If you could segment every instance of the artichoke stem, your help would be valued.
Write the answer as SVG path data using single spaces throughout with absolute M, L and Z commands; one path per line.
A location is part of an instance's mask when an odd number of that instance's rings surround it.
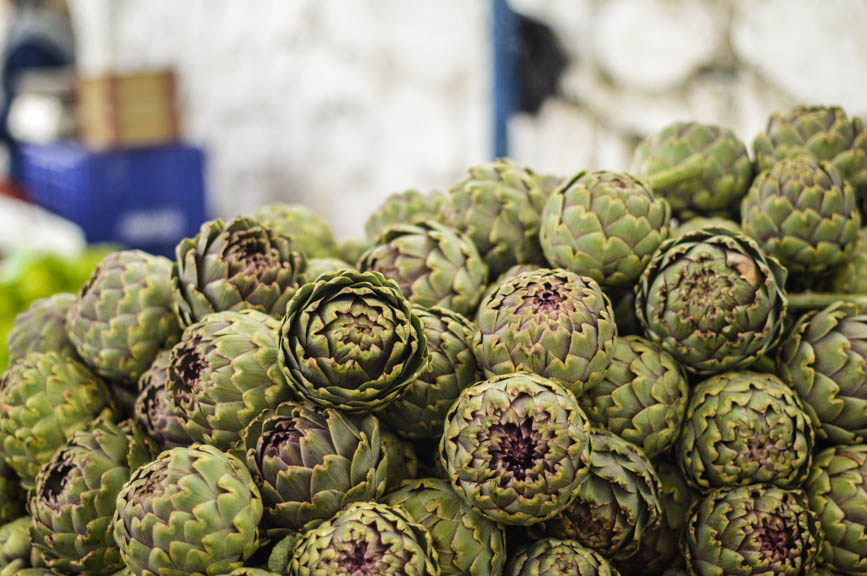
M 669 188 L 685 181 L 696 179 L 702 175 L 704 168 L 704 163 L 702 157 L 696 157 L 688 162 L 670 169 L 646 176 L 642 178 L 653 190 Z
M 867 309 L 867 294 L 824 293 L 808 292 L 803 293 L 792 293 L 788 294 L 788 302 L 790 310 L 808 310 L 824 308 L 836 302 L 850 303 L 855 304 L 858 308 Z

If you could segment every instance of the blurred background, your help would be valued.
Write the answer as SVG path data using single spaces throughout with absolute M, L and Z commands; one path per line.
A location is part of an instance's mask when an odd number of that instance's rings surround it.
M 504 153 L 541 172 L 566 175 L 585 169 L 626 170 L 636 142 L 674 120 L 689 119 L 728 126 L 749 143 L 771 113 L 802 103 L 842 105 L 851 116 L 867 114 L 867 2 L 856 0 L 445 0 L 430 3 L 395 0 L 8 0 L 0 3 L 3 49 L 0 121 L 0 255 L 0 299 L 13 308 L 34 295 L 10 296 L 24 277 L 36 278 L 32 265 L 49 279 L 64 276 L 40 263 L 73 260 L 73 285 L 102 248 L 85 250 L 86 243 L 126 245 L 168 255 L 181 237 L 194 235 L 203 219 L 251 212 L 258 205 L 277 201 L 308 204 L 331 224 L 338 239 L 361 237 L 366 216 L 389 194 L 406 188 L 445 190 L 468 166 Z

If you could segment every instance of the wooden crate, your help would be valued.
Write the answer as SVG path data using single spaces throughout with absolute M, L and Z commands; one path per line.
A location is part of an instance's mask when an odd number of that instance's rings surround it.
M 79 78 L 77 86 L 77 115 L 80 137 L 87 146 L 98 149 L 145 146 L 177 142 L 180 135 L 175 74 L 170 69 L 155 72 L 87 77 Z

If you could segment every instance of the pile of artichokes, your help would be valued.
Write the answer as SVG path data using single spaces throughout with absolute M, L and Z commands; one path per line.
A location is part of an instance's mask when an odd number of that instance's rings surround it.
M 692 122 L 673 124 L 639 144 L 630 173 L 582 172 L 564 179 L 535 173 L 507 159 L 476 166 L 445 193 L 412 190 L 391 196 L 366 222 L 367 240 L 338 243 L 324 220 L 302 205 L 262 206 L 249 216 L 206 222 L 197 236 L 180 242 L 174 261 L 134 250 L 107 255 L 79 293 L 42 299 L 17 318 L 8 346 L 11 363 L 0 384 L 0 575 L 579 576 L 867 575 L 867 294 L 867 232 L 861 231 L 861 207 L 867 206 L 867 139 L 860 120 L 832 107 L 800 107 L 773 117 L 755 141 L 753 158 L 731 130 Z

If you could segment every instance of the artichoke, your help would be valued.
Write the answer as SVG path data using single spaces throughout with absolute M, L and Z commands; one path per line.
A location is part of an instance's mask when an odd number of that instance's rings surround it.
M 66 333 L 66 316 L 75 299 L 73 294 L 61 293 L 50 297 L 34 301 L 26 311 L 16 316 L 13 326 L 8 337 L 8 360 L 10 364 L 22 359 L 30 352 L 57 352 L 77 356 L 76 352 Z
M 641 142 L 635 151 L 630 172 L 649 185 L 656 195 L 668 201 L 674 214 L 682 220 L 697 216 L 726 216 L 735 212 L 737 204 L 746 193 L 753 178 L 753 168 L 745 145 L 731 130 L 717 126 L 701 124 L 696 122 L 677 122 Z
M 753 144 L 757 164 L 761 170 L 769 169 L 781 159 L 802 155 L 807 155 L 831 163 L 851 185 L 862 201 L 867 193 L 867 139 L 861 119 L 855 116 L 850 120 L 841 108 L 829 106 L 797 106 L 784 115 L 776 113 L 769 118 L 766 131 L 756 137 Z
M 381 423 L 380 434 L 383 456 L 386 462 L 386 492 L 393 490 L 405 480 L 413 479 L 418 476 L 419 466 L 419 460 L 414 448 L 413 444 L 400 438 L 387 424 Z
M 652 458 L 671 449 L 676 442 L 685 416 L 688 391 L 688 385 L 685 373 L 672 356 L 655 344 L 637 336 L 615 338 L 612 361 L 602 381 L 578 398 L 580 405 L 592 422 L 643 448 L 646 455 Z
M 8 523 L 20 517 L 25 515 L 25 495 L 20 485 L 20 481 L 14 471 L 0 458 L 0 525 Z
M 775 345 L 782 335 L 788 305 L 784 289 L 786 272 L 775 259 L 765 256 L 755 242 L 744 235 L 722 228 L 706 228 L 674 238 L 664 243 L 644 272 L 636 289 L 636 312 L 648 338 L 659 344 L 690 371 L 699 374 L 711 374 L 749 365 Z
M 291 239 L 249 218 L 239 217 L 225 223 L 219 219 L 203 224 L 197 237 L 181 240 L 176 249 L 176 262 L 172 269 L 172 290 L 176 311 L 181 324 L 186 327 L 215 312 L 251 309 L 279 318 L 283 315 L 287 303 L 298 286 L 299 276 L 307 265 L 304 255 L 295 250 Z
M 517 264 L 512 266 L 498 276 L 494 281 L 490 282 L 485 291 L 483 296 L 480 301 L 484 301 L 500 287 L 503 284 L 507 282 L 508 280 L 526 272 L 536 271 L 543 268 L 536 264 Z
M 291 238 L 295 245 L 307 258 L 325 258 L 336 257 L 338 252 L 337 244 L 333 234 L 327 222 L 305 205 L 277 203 L 258 207 L 252 214 L 252 218 L 271 229 L 278 234 Z
M 650 461 L 638 447 L 612 434 L 595 429 L 590 436 L 591 447 L 589 473 L 576 489 L 574 499 L 561 515 L 543 524 L 540 529 L 545 535 L 562 539 L 572 539 L 616 561 L 624 561 L 637 554 L 642 539 L 658 530 L 662 521 L 663 510 L 660 498 L 660 481 Z
M 487 376 L 518 371 L 537 373 L 568 388 L 578 397 L 601 380 L 611 361 L 616 328 L 610 302 L 595 281 L 561 269 L 541 269 L 515 276 L 504 283 L 482 303 L 478 315 L 478 332 L 474 338 L 474 351 Z
M 862 228 L 859 233 L 850 259 L 837 266 L 826 280 L 826 287 L 832 292 L 847 294 L 867 294 L 867 274 L 863 274 L 867 267 L 867 228 Z
M 483 517 L 461 500 L 448 483 L 437 478 L 406 481 L 399 490 L 392 492 L 386 496 L 385 503 L 402 510 L 410 520 L 423 526 L 431 535 L 443 576 L 491 576 L 501 574 L 506 560 L 505 537 L 502 529 L 495 523 Z
M 338 408 L 351 412 L 371 411 L 384 407 L 399 397 L 413 380 L 427 368 L 429 356 L 422 324 L 397 286 L 376 272 L 344 272 L 321 276 L 317 281 L 303 285 L 289 303 L 280 329 L 279 344 L 279 363 L 292 388 L 303 398 L 321 406 Z
M 67 332 L 80 357 L 100 376 L 134 388 L 140 375 L 149 368 L 159 351 L 175 343 L 181 331 L 172 308 L 170 281 L 171 262 L 167 259 L 135 250 L 112 253 L 105 257 L 79 292 L 67 315 Z
M 30 534 L 30 529 L 32 525 L 32 517 L 25 516 L 0 526 L 0 576 L 20 576 L 25 569 L 31 565 L 32 548 Z
M 355 270 L 354 266 L 338 258 L 317 258 L 308 260 L 307 266 L 302 276 L 302 283 L 310 282 L 314 281 L 323 274 L 329 274 L 346 270 Z
M 402 511 L 382 504 L 363 502 L 352 504 L 318 527 L 307 532 L 298 543 L 288 569 L 289 576 L 353 575 L 402 576 L 440 576 L 437 554 L 430 533 L 422 525 L 413 523 Z
M 414 311 L 421 322 L 431 359 L 429 367 L 415 380 L 409 384 L 404 394 L 378 414 L 401 436 L 412 439 L 438 439 L 442 434 L 445 415 L 462 390 L 483 379 L 472 349 L 472 339 L 476 329 L 466 318 L 452 311 L 436 307 L 429 309 L 414 306 Z
M 587 475 L 590 445 L 586 418 L 572 394 L 557 384 L 539 376 L 527 374 L 512 374 L 497 377 L 465 389 L 447 414 L 440 450 L 441 457 L 455 491 L 480 514 L 496 522 L 511 525 L 531 525 L 551 518 L 562 511 L 573 499 L 576 488 Z
M 726 228 L 734 232 L 743 232 L 739 224 L 733 220 L 722 217 L 695 217 L 682 222 L 672 230 L 672 237 L 681 236 L 699 229 L 712 228 Z
M 609 565 L 607 560 L 597 553 L 583 547 L 575 541 L 550 538 L 532 543 L 521 548 L 512 556 L 504 573 L 505 576 L 619 576 L 618 571 Z
M 168 349 L 159 354 L 150 368 L 141 377 L 139 381 L 140 393 L 136 400 L 134 408 L 134 418 L 138 426 L 154 441 L 161 447 L 166 448 L 189 445 L 194 441 L 183 426 L 184 413 L 172 403 L 166 390 L 171 354 Z
M 793 390 L 774 375 L 754 372 L 730 372 L 715 376 L 698 384 L 691 395 L 677 453 L 681 467 L 688 481 L 699 490 L 707 491 L 713 488 L 763 483 L 785 488 L 795 488 L 801 485 L 809 472 L 815 439 L 810 420 Z
M 774 256 L 792 273 L 817 278 L 830 269 L 849 260 L 854 250 L 861 221 L 854 192 L 832 165 L 817 162 L 809 157 L 797 157 L 784 160 L 758 175 L 741 205 L 743 231 L 758 241 L 767 254 Z
M 364 228 L 367 239 L 374 243 L 386 229 L 397 224 L 412 224 L 418 222 L 428 222 L 435 218 L 445 197 L 441 192 L 435 191 L 424 193 L 411 189 L 405 191 L 391 194 L 374 210 L 365 223 Z
M 243 561 L 251 556 L 258 546 L 257 529 L 263 511 L 261 497 L 246 468 L 240 460 L 211 446 L 194 445 L 189 447 L 178 447 L 162 452 L 157 459 L 138 468 L 119 493 L 113 523 L 114 536 L 124 562 L 134 574 L 205 574 L 212 576 L 226 573 L 243 565 Z
M 867 441 L 867 315 L 861 314 L 853 304 L 836 303 L 820 311 L 809 312 L 800 318 L 781 347 L 779 358 L 781 378 L 796 391 L 811 419 L 818 437 L 836 443 L 854 444 Z
M 353 263 L 357 263 L 363 253 L 367 251 L 372 245 L 365 240 L 356 238 L 351 238 L 343 241 L 339 246 L 337 257 L 346 262 Z
M 277 363 L 276 339 L 279 322 L 256 310 L 245 310 L 240 312 L 221 312 L 210 315 L 185 330 L 181 340 L 171 351 L 168 380 L 166 386 L 169 399 L 183 414 L 182 422 L 187 433 L 196 441 L 203 441 L 222 449 L 227 449 L 239 440 L 241 431 L 261 412 L 291 398 L 291 392 L 284 379 Z
M 151 459 L 151 447 L 147 445 L 144 434 L 128 423 L 121 427 L 105 421 L 97 421 L 88 429 L 75 433 L 66 445 L 56 452 L 53 458 L 41 468 L 36 480 L 36 485 L 29 498 L 29 510 L 33 517 L 32 543 L 49 569 L 64 573 L 109 574 L 123 568 L 118 549 L 111 535 L 111 521 L 116 509 L 116 499 L 131 472 Z
M 670 208 L 664 200 L 656 198 L 651 190 L 639 181 L 628 175 L 605 171 L 587 173 L 581 172 L 555 191 L 546 202 L 540 227 L 540 242 L 547 261 L 553 266 L 563 268 L 593 279 L 604 286 L 626 287 L 634 285 L 654 253 L 669 234 Z
M 379 423 L 375 417 L 369 416 L 354 423 L 338 411 L 331 409 L 318 409 L 294 403 L 284 403 L 271 410 L 266 411 L 252 421 L 242 434 L 242 447 L 245 451 L 247 466 L 262 496 L 265 520 L 269 529 L 306 531 L 322 523 L 350 503 L 377 499 L 386 489 L 387 462 L 381 444 Z
M 281 575 L 263 569 L 242 567 L 231 571 L 225 576 L 279 576 Z
M 359 262 L 359 268 L 363 271 L 376 271 L 398 284 L 404 296 L 415 304 L 422 306 L 441 306 L 467 315 L 476 309 L 488 280 L 487 269 L 471 240 L 464 235 L 436 222 L 412 224 L 389 227 L 377 240 L 376 245 L 363 254 Z
M 55 452 L 75 432 L 82 429 L 98 416 L 111 417 L 110 394 L 104 383 L 85 366 L 72 358 L 55 352 L 30 354 L 7 370 L 0 381 L 0 452 L 8 465 L 17 473 L 24 488 L 31 489 L 41 465 L 49 461 Z
M 500 159 L 493 162 L 472 167 L 467 175 L 450 189 L 441 207 L 438 218 L 443 223 L 466 234 L 475 245 L 488 267 L 491 277 L 497 276 L 514 264 L 542 262 L 542 251 L 539 242 L 540 217 L 547 197 L 536 175 L 507 159 Z
M 867 541 L 864 536 L 867 531 L 867 456 L 867 445 L 862 444 L 854 446 L 838 446 L 829 448 L 817 454 L 812 471 L 805 485 L 810 507 L 815 513 L 821 523 L 825 538 L 822 545 L 821 560 L 823 564 L 843 574 L 867 574 Z
M 821 529 L 815 515 L 807 506 L 806 498 L 801 491 L 786 491 L 773 486 L 754 485 L 714 491 L 695 503 L 691 509 L 682 543 L 682 551 L 690 574 L 697 576 L 725 576 L 729 574 L 797 576 L 813 576 L 816 560 L 822 541 Z

